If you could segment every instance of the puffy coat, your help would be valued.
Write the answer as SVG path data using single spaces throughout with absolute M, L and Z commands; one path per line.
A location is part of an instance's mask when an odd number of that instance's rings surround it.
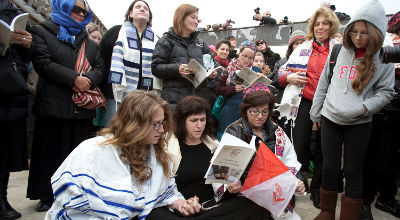
M 32 27 L 33 43 L 32 53 L 33 53 L 32 59 L 34 67 L 39 76 L 37 87 L 37 91 L 33 110 L 35 114 L 43 116 L 50 116 L 62 119 L 86 119 L 95 116 L 95 111 L 78 107 L 72 102 L 72 98 L 74 81 L 78 75 L 74 70 L 75 65 L 79 50 L 83 40 L 87 39 L 87 34 L 85 30 L 81 31 L 75 38 L 75 44 L 63 42 L 56 38 L 59 31 L 59 26 L 50 21 L 45 21 L 38 25 Z M 92 83 L 92 87 L 97 86 L 101 81 L 104 75 L 104 62 L 100 62 L 100 58 L 96 63 L 97 46 L 93 41 L 87 40 L 85 50 L 86 56 L 93 70 L 83 75 L 90 79 Z
M 0 121 L 11 121 L 25 119 L 28 114 L 28 98 L 29 92 L 26 81 L 28 73 L 26 61 L 30 58 L 30 49 L 25 48 L 19 44 L 11 44 L 5 56 L 0 56 Z M 0 19 L 10 24 L 13 18 L 21 12 L 17 9 L 9 7 L 0 11 Z
M 152 60 L 152 74 L 163 80 L 163 88 L 160 96 L 171 104 L 175 104 L 184 97 L 190 95 L 195 95 L 200 96 L 208 100 L 210 99 L 210 91 L 207 85 L 207 79 L 196 89 L 194 87 L 188 80 L 180 76 L 179 71 L 179 65 L 189 63 L 190 59 L 193 59 L 203 65 L 203 54 L 209 53 L 209 49 L 206 43 L 197 38 L 199 32 L 192 33 L 189 38 L 183 38 L 175 34 L 174 29 L 170 27 L 169 31 L 164 34 L 157 43 L 154 50 Z

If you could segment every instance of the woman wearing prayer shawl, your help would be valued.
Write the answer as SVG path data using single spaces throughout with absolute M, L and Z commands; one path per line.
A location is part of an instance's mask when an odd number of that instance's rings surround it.
M 49 209 L 53 201 L 53 195 L 50 178 L 57 168 L 68 155 L 79 143 L 88 138 L 91 130 L 92 122 L 95 111 L 77 107 L 72 100 L 73 93 L 85 91 L 98 85 L 102 80 L 101 62 L 95 66 L 95 60 L 97 52 L 97 45 L 88 39 L 86 25 L 92 20 L 93 14 L 85 0 L 52 0 L 51 5 L 53 10 L 50 15 L 50 19 L 43 22 L 39 25 L 34 26 L 31 31 L 33 36 L 32 51 L 32 61 L 35 69 L 39 75 L 33 111 L 36 116 L 33 141 L 31 164 L 28 183 L 27 197 L 33 200 L 40 199 L 39 203 L 36 207 L 36 211 L 45 211 Z M 80 64 L 89 64 L 93 69 L 79 76 L 74 68 L 80 68 Z M 83 62 L 76 62 L 79 54 Z
M 192 196 L 186 200 L 178 191 L 172 171 L 173 163 L 172 159 L 167 153 L 167 142 L 172 132 L 172 119 L 169 104 L 153 92 L 138 90 L 127 95 L 123 100 L 120 106 L 107 127 L 101 130 L 96 137 L 84 141 L 68 156 L 52 177 L 52 185 L 55 197 L 54 203 L 45 216 L 45 220 L 62 219 L 71 219 L 75 220 L 88 219 L 145 219 L 152 209 L 165 206 L 177 212 L 184 217 L 194 215 L 200 211 L 199 198 Z
M 106 32 L 99 46 L 99 52 L 105 64 L 105 76 L 102 83 L 101 88 L 107 100 L 107 107 L 106 120 L 108 121 L 116 111 L 117 107 L 117 103 L 120 103 L 125 95 L 132 91 L 137 89 L 152 90 L 161 90 L 160 81 L 152 75 L 151 66 L 152 56 L 156 41 L 156 37 L 152 29 L 152 12 L 147 2 L 143 0 L 134 0 L 128 8 L 125 14 L 125 20 L 123 24 L 114 26 Z

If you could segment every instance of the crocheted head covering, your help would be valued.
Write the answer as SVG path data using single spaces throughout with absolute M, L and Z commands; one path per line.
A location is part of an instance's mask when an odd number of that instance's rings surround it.
M 243 91 L 243 99 L 245 99 L 246 95 L 252 93 L 250 92 L 261 91 L 266 91 L 267 93 L 271 93 L 269 87 L 266 85 L 262 83 L 255 83 L 255 84 L 251 86 Z
M 242 49 L 247 48 L 249 48 L 253 50 L 255 54 L 256 52 L 257 47 L 256 46 L 253 42 L 249 41 L 245 41 L 242 43 L 241 44 L 239 48 L 239 51 L 242 51 Z
M 400 29 L 400 11 L 398 12 L 392 16 L 390 20 L 388 22 L 388 30 L 386 30 L 390 33 L 394 33 L 398 30 Z
M 289 40 L 288 46 L 289 46 L 293 44 L 298 40 L 301 40 L 306 41 L 306 33 L 300 30 L 297 30 L 295 31 L 290 35 Z

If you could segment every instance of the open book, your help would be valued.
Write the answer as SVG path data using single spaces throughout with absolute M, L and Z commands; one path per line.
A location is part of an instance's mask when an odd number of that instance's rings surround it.
M 243 173 L 256 150 L 255 145 L 255 135 L 249 144 L 227 133 L 222 136 L 221 142 L 215 152 L 210 165 L 205 176 L 205 184 L 216 183 L 220 183 L 227 184 L 231 182 L 235 182 L 239 181 Z
M 231 79 L 231 83 L 235 85 L 243 85 L 247 88 L 251 86 L 256 83 L 262 83 L 268 86 L 273 82 L 265 76 L 261 74 L 259 74 L 250 69 L 246 67 L 244 67 Z
M 4 56 L 12 40 L 11 39 L 11 35 L 13 31 L 18 30 L 25 30 L 29 15 L 28 13 L 24 13 L 17 16 L 13 19 L 11 24 L 9 25 L 4 21 L 0 19 L 0 56 Z M 18 43 L 20 42 L 15 42 Z
M 220 68 L 222 68 L 222 66 L 218 67 L 214 69 L 209 69 L 207 72 L 203 67 L 203 66 L 193 59 L 191 59 L 186 67 L 193 70 L 195 72 L 189 75 L 183 75 L 181 76 L 187 79 L 187 80 L 193 84 L 196 89 L 212 72 Z

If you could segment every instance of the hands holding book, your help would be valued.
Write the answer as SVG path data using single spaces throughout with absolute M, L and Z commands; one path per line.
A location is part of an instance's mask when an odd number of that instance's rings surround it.
M 32 35 L 28 32 L 24 30 L 16 30 L 12 32 L 11 37 L 13 42 L 19 43 L 26 48 L 30 48 L 32 41 Z
M 194 71 L 194 70 L 191 69 L 187 67 L 187 64 L 181 64 L 179 67 L 179 74 L 184 75 L 189 75 L 195 72 Z
M 239 180 L 238 182 L 234 182 L 227 184 L 227 187 L 226 187 L 229 192 L 232 193 L 239 193 L 242 187 L 241 183 Z

